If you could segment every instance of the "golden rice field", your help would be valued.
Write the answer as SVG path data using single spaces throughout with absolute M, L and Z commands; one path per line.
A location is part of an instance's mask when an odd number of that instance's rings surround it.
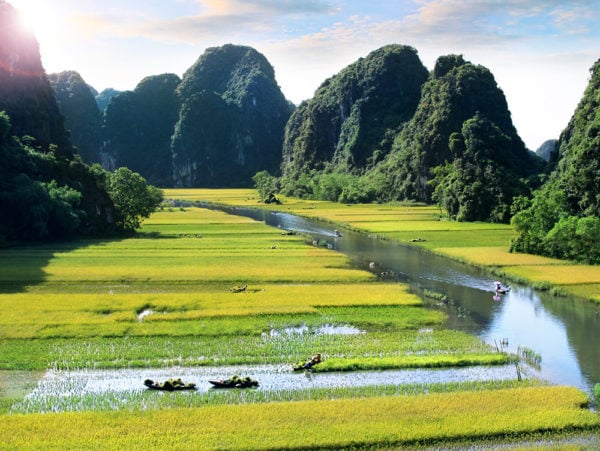
M 390 205 L 346 205 L 329 202 L 304 200 L 282 197 L 283 204 L 279 206 L 269 206 L 268 208 L 291 212 L 299 215 L 318 218 L 385 238 L 407 243 L 424 248 L 436 253 L 479 266 L 493 268 L 500 273 L 517 280 L 528 281 L 537 286 L 545 288 L 555 286 L 561 292 L 600 303 L 600 266 L 570 264 L 564 261 L 526 254 L 511 253 L 507 250 L 514 232 L 510 225 L 479 223 L 460 223 L 444 220 L 438 207 L 406 204 Z M 231 205 L 260 206 L 257 195 L 251 190 L 231 190 L 220 200 L 220 190 L 166 190 L 165 195 L 170 198 L 185 198 L 191 201 L 221 202 Z M 414 242 L 415 238 L 423 241 Z
M 0 371 L 29 374 L 29 378 L 42 376 L 44 369 L 143 368 L 214 365 L 292 364 L 318 351 L 325 356 L 323 371 L 503 364 L 510 359 L 468 334 L 443 329 L 444 313 L 424 308 L 421 300 L 403 284 L 379 282 L 372 274 L 355 268 L 348 258 L 252 220 L 196 207 L 170 207 L 151 216 L 137 235 L 117 240 L 94 240 L 0 249 Z M 117 400 L 113 410 L 98 410 L 92 398 L 75 407 L 78 412 L 18 413 L 14 409 L 33 382 L 24 383 L 23 393 L 8 395 L 3 385 L 16 378 L 0 376 L 0 449 L 150 449 L 383 448 L 526 436 L 530 434 L 600 429 L 600 417 L 586 408 L 586 394 L 572 388 L 511 384 L 518 388 L 456 389 L 428 393 L 426 382 L 419 394 L 383 396 L 376 390 L 333 391 L 311 401 L 287 392 L 277 403 L 274 395 L 259 401 L 252 397 L 221 404 L 217 397 L 209 404 L 185 408 L 185 397 L 171 407 L 138 399 L 136 406 L 128 406 L 127 398 Z M 287 199 L 280 208 L 384 235 L 389 226 L 402 223 L 401 235 L 463 233 L 453 225 L 438 220 L 436 208 L 417 206 L 347 206 Z M 258 207 L 254 190 L 167 190 L 166 197 Z M 310 332 L 323 325 L 350 326 L 361 332 L 352 335 L 282 334 L 288 328 L 306 327 Z M 482 225 L 465 231 L 471 239 L 480 231 L 497 234 L 497 229 Z M 539 264 L 536 260 L 523 260 L 510 268 L 528 268 Z M 463 237 L 444 247 L 456 251 Z M 164 393 L 143 392 L 142 397 L 160 396 Z
M 0 424 L 0 441 L 6 449 L 251 449 L 321 449 L 380 448 L 429 445 L 460 440 L 492 439 L 511 437 L 531 431 L 542 432 L 553 430 L 566 432 L 599 427 L 599 415 L 580 407 L 586 400 L 582 393 L 568 387 L 538 387 L 484 392 L 441 393 L 415 396 L 399 396 L 214 406 L 198 408 L 177 408 L 152 411 L 87 412 L 52 414 L 3 415 Z

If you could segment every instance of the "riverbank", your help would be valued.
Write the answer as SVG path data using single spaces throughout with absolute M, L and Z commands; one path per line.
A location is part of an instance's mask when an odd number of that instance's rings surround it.
M 282 205 L 266 205 L 259 202 L 256 191 L 249 189 L 227 190 L 184 190 L 165 190 L 165 198 L 221 203 L 226 205 L 268 209 L 331 222 L 343 228 L 364 232 L 374 237 L 396 241 L 475 266 L 484 268 L 502 279 L 523 283 L 537 289 L 549 291 L 556 295 L 568 295 L 600 304 L 600 266 L 577 264 L 567 261 L 528 254 L 512 253 L 508 252 L 510 240 L 516 235 L 511 225 L 483 223 L 460 223 L 446 220 L 438 207 L 421 205 L 387 204 L 369 204 L 347 205 L 324 201 L 316 201 L 282 197 Z

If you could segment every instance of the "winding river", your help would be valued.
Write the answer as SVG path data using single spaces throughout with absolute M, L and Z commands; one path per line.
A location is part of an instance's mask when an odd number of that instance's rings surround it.
M 572 385 L 592 394 L 594 384 L 600 382 L 600 307 L 591 303 L 567 297 L 557 297 L 514 283 L 510 292 L 499 299 L 494 297 L 494 277 L 482 270 L 399 243 L 369 238 L 367 234 L 343 230 L 343 237 L 337 237 L 331 224 L 283 213 L 241 208 L 223 208 L 227 212 L 250 217 L 285 230 L 300 232 L 319 242 L 326 241 L 330 247 L 349 256 L 356 266 L 376 273 L 381 277 L 409 284 L 417 292 L 428 290 L 445 295 L 449 301 L 445 303 L 424 299 L 434 308 L 443 308 L 448 314 L 447 327 L 473 333 L 489 344 L 503 344 L 506 350 L 516 353 L 519 347 L 527 347 L 541 356 L 541 368 L 539 376 L 553 384 Z

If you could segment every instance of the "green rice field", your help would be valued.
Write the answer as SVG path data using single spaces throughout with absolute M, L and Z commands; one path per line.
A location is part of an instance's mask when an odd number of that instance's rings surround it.
M 196 207 L 166 207 L 145 221 L 139 234 L 123 239 L 91 240 L 0 249 L 0 437 L 2 449 L 151 449 L 384 448 L 503 439 L 599 430 L 600 417 L 587 408 L 587 395 L 569 387 L 552 387 L 535 380 L 489 381 L 441 384 L 397 385 L 293 390 L 171 393 L 153 392 L 141 388 L 124 394 L 64 395 L 49 396 L 42 405 L 26 398 L 48 371 L 166 369 L 239 365 L 279 365 L 286 370 L 319 351 L 324 359 L 313 374 L 412 368 L 441 368 L 512 365 L 514 358 L 465 333 L 444 329 L 445 314 L 425 308 L 420 298 L 405 285 L 378 281 L 372 274 L 354 267 L 347 257 L 249 219 Z M 281 207 L 375 234 L 414 237 L 416 224 L 433 234 L 445 232 L 434 208 L 417 206 L 341 206 L 324 203 L 287 200 Z M 257 206 L 254 190 L 166 190 L 166 198 Z M 494 226 L 488 233 L 510 235 L 510 229 Z M 462 237 L 441 247 L 460 250 Z M 351 333 L 319 333 L 323 326 Z M 537 263 L 529 261 L 510 266 L 526 268 Z M 379 212 L 369 227 L 370 210 Z

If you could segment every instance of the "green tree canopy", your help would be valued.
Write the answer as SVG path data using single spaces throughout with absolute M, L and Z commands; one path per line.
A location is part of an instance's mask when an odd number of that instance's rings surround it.
M 147 218 L 159 206 L 163 199 L 163 195 L 161 190 L 153 186 L 147 184 L 145 179 L 138 173 L 132 172 L 129 168 L 122 167 L 111 173 L 108 179 L 108 191 L 110 196 L 114 203 L 120 217 L 118 221 L 127 230 L 133 230 L 140 227 L 143 218 Z
M 511 147 L 510 138 L 503 133 L 495 124 L 479 114 L 463 123 L 462 132 L 450 134 L 449 148 L 453 156 L 453 163 L 441 166 L 433 171 L 435 176 L 431 183 L 434 187 L 433 199 L 445 208 L 451 218 L 461 221 L 509 222 L 510 217 L 510 208 L 514 197 L 518 195 L 529 195 L 529 188 L 519 177 L 518 163 L 507 150 Z

